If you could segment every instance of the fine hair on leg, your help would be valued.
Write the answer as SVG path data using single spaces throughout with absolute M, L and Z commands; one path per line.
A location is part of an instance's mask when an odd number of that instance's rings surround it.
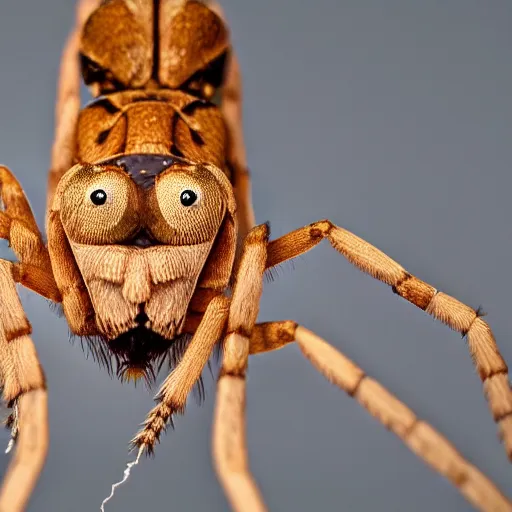
M 392 287 L 392 291 L 467 338 L 469 350 L 474 364 L 483 383 L 484 393 L 487 399 L 494 419 L 497 424 L 508 457 L 512 460 L 512 392 L 508 375 L 508 368 L 499 350 L 490 327 L 481 317 L 479 312 L 444 293 L 440 292 L 430 285 L 409 273 L 398 263 L 374 246 L 345 229 L 337 226 L 328 220 L 322 220 L 291 232 L 269 243 L 266 268 L 270 268 L 310 250 L 326 237 L 332 246 L 350 262 L 362 271 Z
M 256 483 L 250 473 L 246 443 L 245 422 L 245 399 L 246 373 L 249 351 L 249 340 L 251 331 L 256 321 L 262 289 L 266 257 L 266 248 L 268 237 L 268 225 L 254 227 L 246 237 L 240 262 L 237 273 L 229 315 L 227 332 L 223 347 L 223 361 L 217 389 L 217 396 L 214 420 L 213 443 L 213 453 L 216 470 L 233 510 L 240 512 L 265 512 L 266 508 Z
M 441 475 L 448 479 L 461 494 L 477 509 L 486 512 L 512 510 L 512 504 L 492 482 L 477 468 L 465 459 L 445 437 L 430 425 L 417 417 L 415 413 L 374 379 L 366 375 L 364 371 L 353 362 L 324 340 L 312 332 L 292 321 L 257 323 L 252 333 L 250 341 L 250 353 L 256 353 L 278 349 L 293 341 L 297 343 L 302 353 L 321 374 L 330 382 L 343 390 L 354 399 L 385 427 L 399 437 L 409 449 Z

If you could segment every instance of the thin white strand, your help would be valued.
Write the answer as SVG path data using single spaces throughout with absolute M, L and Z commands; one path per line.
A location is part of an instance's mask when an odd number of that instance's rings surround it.
M 131 469 L 134 466 L 138 464 L 144 448 L 142 445 L 138 453 L 137 458 L 133 461 L 128 463 L 124 471 L 123 478 L 122 480 L 112 485 L 110 495 L 106 498 L 103 501 L 100 508 L 101 512 L 105 512 L 104 507 L 107 502 L 114 496 L 115 489 L 120 486 L 126 482 L 130 475 Z
M 12 437 L 9 441 L 7 446 L 5 450 L 5 454 L 11 453 L 10 452 L 14 446 L 15 442 L 13 438 Z
M 5 453 L 6 454 L 10 453 L 15 444 L 18 432 L 18 419 L 19 415 L 18 402 L 17 399 L 13 406 L 14 414 L 14 420 L 13 425 L 11 429 L 11 439 L 10 439 L 6 448 Z

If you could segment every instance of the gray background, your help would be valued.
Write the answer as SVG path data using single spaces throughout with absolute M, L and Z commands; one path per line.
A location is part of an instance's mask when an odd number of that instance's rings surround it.
M 480 1 L 323 0 L 300 2 L 289 0 L 223 1 L 245 76 L 245 132 L 254 180 L 254 201 L 259 223 L 270 219 L 274 236 L 325 217 L 362 236 L 390 254 L 416 275 L 471 305 L 484 307 L 506 360 L 512 363 L 511 252 L 512 73 L 510 64 L 512 5 L 508 0 Z M 251 358 L 248 388 L 248 437 L 252 468 L 272 511 L 355 510 L 418 511 L 471 509 L 458 493 L 342 392 L 325 382 L 292 346 L 276 353 Z M 356 271 L 327 245 L 323 245 L 283 270 L 275 283 L 265 285 L 260 320 L 295 319 L 325 337 L 434 425 L 512 497 L 512 475 L 463 339 L 395 295 L 385 286 Z M 66 322 L 51 313 L 45 301 L 23 290 L 22 297 L 34 329 L 34 339 L 47 374 L 50 392 L 51 446 L 46 467 L 29 508 L 33 511 L 95 511 L 128 460 L 127 444 L 153 402 L 143 386 L 122 385 L 85 358 L 79 346 L 69 344 Z M 70 0 L 1 1 L 0 24 L 0 160 L 12 167 L 25 189 L 42 226 L 44 213 L 46 175 L 52 138 L 54 94 L 59 53 L 74 16 Z M 107 511 L 172 510 L 226 510 L 227 505 L 211 467 L 210 444 L 214 382 L 207 376 L 207 402 L 199 409 L 192 400 L 187 413 L 164 438 L 153 460 L 144 460 L 108 507 Z M 1 458 L 2 471 L 9 459 Z

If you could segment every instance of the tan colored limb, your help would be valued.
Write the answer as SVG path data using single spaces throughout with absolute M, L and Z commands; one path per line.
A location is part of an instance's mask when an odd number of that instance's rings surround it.
M 24 510 L 32 492 L 45 461 L 48 447 L 48 423 L 47 394 L 46 390 L 40 389 L 24 393 L 18 401 L 19 417 L 19 432 L 16 449 L 0 490 L 0 512 L 20 512 Z
M 0 213 L 0 238 L 6 239 L 20 262 L 12 264 L 12 276 L 14 280 L 53 301 L 60 301 L 60 295 L 53 277 L 48 251 L 44 243 L 32 212 L 22 188 L 14 176 L 6 167 L 0 166 L 0 196 L 3 209 Z
M 225 81 L 222 90 L 222 100 L 221 107 L 227 127 L 228 139 L 228 161 L 231 166 L 233 174 L 233 181 L 237 210 L 240 238 L 242 241 L 255 224 L 255 216 L 252 203 L 251 188 L 251 180 L 247 163 L 243 132 L 242 107 L 242 83 L 239 63 L 233 49 L 231 51 L 226 66 Z
M 251 353 L 280 348 L 289 342 L 296 341 L 304 355 L 327 380 L 341 388 L 357 401 L 373 416 L 402 440 L 418 456 L 447 479 L 478 509 L 484 511 L 499 511 L 512 510 L 512 504 L 496 487 L 488 478 L 459 454 L 452 444 L 431 426 L 417 418 L 413 412 L 375 380 L 365 375 L 363 370 L 317 335 L 291 321 L 262 323 L 256 325 L 251 336 Z
M 49 211 L 57 185 L 63 175 L 73 164 L 76 148 L 76 129 L 81 102 L 80 95 L 81 73 L 79 59 L 79 48 L 82 29 L 89 16 L 100 5 L 100 0 L 80 0 L 77 5 L 76 12 L 76 23 L 75 28 L 68 38 L 62 54 L 60 67 L 55 114 L 55 132 L 51 160 L 51 166 L 48 176 L 47 210 Z
M 250 175 L 248 171 L 245 145 L 244 140 L 242 106 L 243 101 L 242 88 L 242 80 L 239 62 L 233 49 L 231 48 L 226 64 L 226 69 L 221 92 L 221 110 L 226 123 L 228 143 L 228 149 L 227 160 L 232 168 L 235 197 L 236 201 L 240 239 L 243 240 L 247 234 L 255 226 L 255 217 L 252 204 Z M 208 2 L 209 7 L 225 21 L 225 17 L 221 7 L 217 2 Z
M 28 500 L 43 465 L 48 445 L 48 429 L 46 389 L 44 375 L 34 346 L 30 337 L 31 327 L 25 315 L 17 293 L 13 276 L 13 264 L 0 259 L 0 299 L 2 303 L 0 310 L 0 374 L 4 400 L 11 405 L 15 405 L 14 421 L 15 435 L 19 433 L 19 440 L 17 448 L 0 492 L 0 511 L 21 511 Z
M 0 310 L 0 373 L 4 399 L 7 403 L 11 403 L 23 393 L 33 390 L 45 388 L 44 376 L 33 344 L 30 338 L 31 326 L 26 317 L 16 290 L 15 284 L 12 274 L 12 263 L 0 259 L 0 299 L 2 303 Z
M 299 325 L 295 332 L 295 339 L 301 350 L 314 366 L 321 373 L 331 382 L 345 391 L 363 406 L 369 413 L 400 438 L 415 453 L 433 468 L 448 479 L 473 506 L 482 511 L 512 511 L 512 504 L 485 475 L 463 458 L 451 443 L 430 425 L 418 419 L 412 411 L 375 380 L 365 375 L 364 371 L 318 336 Z
M 229 299 L 223 296 L 217 296 L 209 304 L 198 328 L 188 346 L 182 359 L 174 371 L 166 378 L 159 391 L 156 398 L 158 403 L 149 413 L 144 423 L 144 427 L 132 440 L 133 445 L 151 452 L 158 441 L 161 433 L 174 414 L 182 414 L 185 408 L 187 397 L 200 376 L 211 355 L 214 348 L 221 338 L 228 316 Z
M 508 456 L 512 461 L 512 392 L 508 376 L 508 368 L 500 353 L 489 325 L 479 316 L 478 312 L 455 299 L 437 290 L 409 273 L 400 265 L 378 249 L 350 232 L 333 224 L 327 220 L 323 220 L 297 230 L 269 243 L 266 268 L 270 268 L 309 250 L 326 237 L 332 246 L 362 271 L 391 286 L 394 292 L 458 332 L 467 337 L 470 352 L 474 363 L 483 383 L 485 393 L 493 416 L 498 425 Z
M 250 232 L 246 239 L 233 293 L 229 316 L 227 335 L 223 347 L 223 362 L 217 390 L 217 400 L 214 419 L 213 448 L 215 467 L 233 509 L 238 512 L 266 511 L 266 507 L 249 469 L 245 429 L 245 375 L 249 352 L 249 337 L 256 320 L 259 308 L 266 257 L 266 247 L 268 235 L 268 227 L 264 225 L 255 228 Z
M 287 344 L 295 341 L 295 331 L 297 327 L 297 323 L 289 320 L 283 321 L 259 323 L 255 325 L 250 338 L 250 345 L 249 350 L 251 355 L 272 351 L 282 348 Z

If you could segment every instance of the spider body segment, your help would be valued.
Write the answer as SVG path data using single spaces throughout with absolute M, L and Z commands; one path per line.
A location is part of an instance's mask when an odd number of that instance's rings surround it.
M 23 510 L 43 463 L 47 447 L 46 391 L 43 373 L 30 337 L 31 330 L 14 287 L 17 282 L 61 305 L 70 328 L 76 336 L 91 337 L 118 357 L 122 374 L 143 375 L 154 359 L 185 338 L 175 368 L 165 380 L 142 429 L 131 442 L 142 451 L 151 452 L 172 416 L 184 412 L 186 399 L 217 345 L 224 349 L 215 416 L 214 451 L 217 471 L 233 508 L 238 511 L 267 509 L 249 470 L 245 442 L 245 375 L 249 355 L 277 349 L 295 341 L 312 364 L 329 380 L 347 392 L 437 471 L 450 480 L 473 505 L 482 510 L 512 510 L 509 500 L 480 471 L 465 460 L 445 438 L 347 358 L 311 332 L 292 321 L 256 324 L 265 271 L 309 250 L 325 239 L 356 267 L 389 285 L 397 294 L 468 338 L 469 347 L 507 451 L 512 457 L 512 398 L 506 365 L 499 352 L 489 327 L 476 311 L 418 279 L 378 249 L 327 219 L 318 221 L 270 242 L 268 225 L 255 226 L 241 124 L 241 98 L 239 70 L 219 8 L 191 0 L 81 0 L 76 25 L 63 54 L 56 113 L 56 132 L 48 183 L 47 246 L 43 240 L 22 189 L 8 169 L 0 168 L 0 185 L 4 209 L 0 213 L 0 236 L 8 240 L 20 262 L 0 261 L 0 296 L 4 305 L 0 312 L 0 375 L 5 400 L 15 407 L 14 432 L 18 439 L 17 453 L 1 490 L 0 509 Z M 80 74 L 96 99 L 80 109 Z

